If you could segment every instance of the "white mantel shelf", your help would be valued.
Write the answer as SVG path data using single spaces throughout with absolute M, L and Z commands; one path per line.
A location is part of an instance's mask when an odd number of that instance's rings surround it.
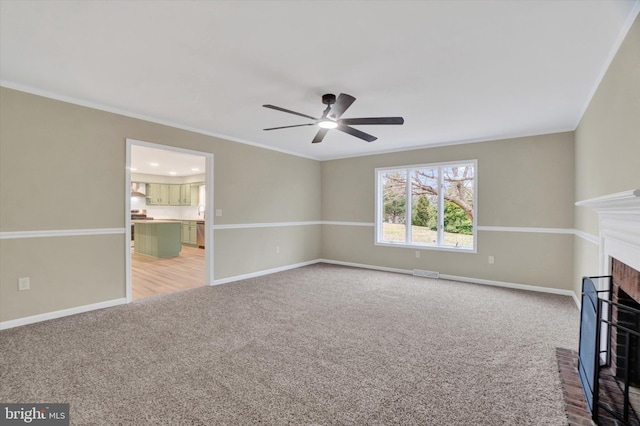
M 607 275 L 611 273 L 611 256 L 640 271 L 640 189 L 636 189 L 582 201 L 576 202 L 576 206 L 590 208 L 598 213 L 600 240 L 599 248 L 600 254 L 600 275 Z
M 599 197 L 576 202 L 575 205 L 581 207 L 587 207 L 599 213 L 636 214 L 640 214 L 640 188 Z

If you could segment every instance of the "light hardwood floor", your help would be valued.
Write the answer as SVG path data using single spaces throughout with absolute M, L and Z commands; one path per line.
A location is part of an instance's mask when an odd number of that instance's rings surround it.
M 131 263 L 132 285 L 132 293 L 133 301 L 155 295 L 166 294 L 187 289 L 204 286 L 205 282 L 205 264 L 204 249 L 183 246 L 180 255 L 176 257 L 163 259 L 139 254 L 132 252 Z

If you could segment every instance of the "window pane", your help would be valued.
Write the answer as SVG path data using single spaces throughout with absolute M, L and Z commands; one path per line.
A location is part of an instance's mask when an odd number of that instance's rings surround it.
M 383 206 L 383 219 L 382 240 L 390 242 L 406 242 L 406 171 L 390 171 L 381 173 L 381 178 Z
M 438 168 L 416 170 L 411 173 L 412 195 L 412 224 L 411 243 L 437 245 L 438 203 L 438 196 L 437 192 L 438 184 Z
M 469 166 L 448 167 L 442 168 L 443 177 L 444 205 L 444 239 L 443 243 L 445 246 L 468 247 L 473 247 L 473 192 L 475 175 L 474 174 L 473 166 Z

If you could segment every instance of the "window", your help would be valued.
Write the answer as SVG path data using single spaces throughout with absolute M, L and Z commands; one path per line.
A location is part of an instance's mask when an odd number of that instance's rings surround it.
M 376 169 L 376 244 L 398 246 L 447 250 L 476 251 L 476 178 L 477 160 L 470 160 L 462 162 L 429 164 Z

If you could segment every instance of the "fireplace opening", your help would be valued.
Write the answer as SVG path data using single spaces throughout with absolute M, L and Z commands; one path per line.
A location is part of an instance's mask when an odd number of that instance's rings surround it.
M 616 357 L 615 361 L 616 367 L 616 377 L 623 379 L 627 373 L 626 365 L 629 365 L 628 378 L 630 386 L 640 387 L 640 338 L 631 334 L 618 331 L 616 338 L 616 348 L 615 346 Z M 633 330 L 640 330 L 640 314 L 631 310 L 622 308 L 618 309 L 614 309 L 614 315 L 617 314 L 617 323 L 621 326 Z M 634 300 L 630 295 L 620 288 L 618 288 L 617 295 L 618 303 L 640 312 L 640 303 Z M 627 364 L 627 355 L 629 359 Z
M 640 330 L 640 271 L 637 270 L 615 258 L 611 258 L 611 267 L 613 286 L 613 301 L 623 306 L 613 308 L 612 313 L 613 321 L 626 329 L 637 331 Z M 616 377 L 623 379 L 628 374 L 629 385 L 640 388 L 640 338 L 635 334 L 625 332 L 621 330 L 614 330 L 611 336 L 612 352 L 612 362 Z M 628 371 L 625 365 L 629 365 Z

